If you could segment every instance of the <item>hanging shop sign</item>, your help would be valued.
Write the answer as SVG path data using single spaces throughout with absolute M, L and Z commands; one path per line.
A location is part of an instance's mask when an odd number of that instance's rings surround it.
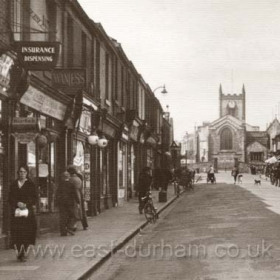
M 42 113 L 57 119 L 59 120 L 63 120 L 65 116 L 66 109 L 67 109 L 66 105 L 48 96 L 42 92 L 32 86 L 29 86 L 28 90 L 26 91 L 20 100 L 21 103 L 28 106 Z
M 146 141 L 146 143 L 150 144 L 152 147 L 155 147 L 157 143 L 155 139 L 152 137 L 148 137 Z
M 78 122 L 79 122 L 79 128 L 78 126 L 79 131 L 80 131 L 87 135 L 90 135 L 91 131 L 91 112 L 87 110 L 83 110 L 81 114 L 80 118 Z
M 143 134 L 142 132 L 139 138 L 139 142 L 142 144 L 144 144 L 145 140 L 144 132 Z
M 10 86 L 10 73 L 11 69 L 14 64 L 14 60 L 12 57 L 5 53 L 3 53 L 0 58 L 0 84 L 3 90 L 0 91 L 4 94 L 7 95 L 7 90 L 9 90 Z
M 4 95 L 11 98 L 19 99 L 26 90 L 29 84 L 28 73 L 18 62 L 15 56 L 10 54 L 9 52 L 3 52 L 0 56 L 0 92 Z
M 32 41 L 18 41 L 14 43 L 14 48 L 18 55 L 18 58 L 24 67 L 29 70 L 49 70 L 53 69 L 56 65 L 59 53 L 59 42 L 54 42 Z
M 127 126 L 124 126 L 121 137 L 123 138 L 121 139 L 128 141 L 128 130 Z
M 132 140 L 137 141 L 137 139 L 139 131 L 139 126 L 136 122 L 134 123 L 133 121 L 132 127 L 131 125 L 129 135 Z
M 14 117 L 12 121 L 12 126 L 14 131 L 18 132 L 23 131 L 40 131 L 40 124 L 38 119 L 33 117 Z
M 66 93 L 69 95 L 74 95 L 85 88 L 86 80 L 86 70 L 84 69 L 54 69 L 52 72 L 52 85 L 53 87 Z
M 104 124 L 99 124 L 98 129 L 98 130 L 102 131 L 102 132 L 110 137 L 114 138 L 116 134 L 116 130 L 106 123 L 102 123 Z
M 14 133 L 13 134 L 13 135 L 17 140 L 20 144 L 27 144 L 31 142 L 31 141 L 35 141 L 36 136 L 37 138 L 38 133 L 34 132 L 16 132 Z

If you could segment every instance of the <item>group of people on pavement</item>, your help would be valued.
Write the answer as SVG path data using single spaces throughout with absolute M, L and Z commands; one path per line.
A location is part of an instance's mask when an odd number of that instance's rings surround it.
M 62 181 L 58 189 L 57 194 L 57 200 L 59 208 L 60 216 L 60 232 L 61 236 L 65 236 L 68 234 L 73 235 L 77 228 L 78 221 L 81 221 L 84 231 L 88 228 L 87 218 L 85 209 L 84 205 L 83 186 L 83 177 L 77 170 L 75 166 L 69 166 L 63 174 Z
M 265 176 L 270 179 L 271 184 L 276 186 L 280 187 L 280 163 L 278 162 L 271 164 L 267 164 L 265 168 Z
M 37 190 L 34 183 L 29 177 L 29 170 L 27 166 L 20 166 L 17 172 L 17 179 L 11 183 L 9 194 L 9 199 L 11 218 L 11 225 L 10 230 L 11 236 L 11 244 L 16 251 L 18 261 L 25 262 L 26 260 L 26 253 L 30 245 L 35 245 L 37 225 L 35 216 L 36 212 L 37 197 Z M 83 177 L 77 170 L 75 166 L 69 166 L 66 171 L 62 173 L 62 179 L 57 191 L 57 199 L 60 216 L 60 232 L 61 236 L 66 236 L 67 234 L 74 235 L 77 228 L 78 221 L 82 222 L 83 229 L 86 230 L 88 227 L 86 212 L 84 206 L 83 193 L 82 189 L 83 183 Z

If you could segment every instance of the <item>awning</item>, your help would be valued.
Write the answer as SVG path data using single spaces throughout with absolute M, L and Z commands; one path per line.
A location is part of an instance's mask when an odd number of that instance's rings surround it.
M 265 163 L 269 163 L 272 164 L 277 162 L 279 160 L 274 156 L 270 158 L 265 161 Z

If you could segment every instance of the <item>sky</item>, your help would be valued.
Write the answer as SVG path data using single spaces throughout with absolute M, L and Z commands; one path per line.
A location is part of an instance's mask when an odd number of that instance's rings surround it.
M 203 121 L 213 121 L 219 118 L 219 86 L 222 85 L 223 92 L 229 94 L 235 93 L 240 94 L 244 83 L 246 94 L 246 120 L 248 124 L 260 126 L 260 130 L 265 130 L 267 126 L 280 112 L 280 0 L 274 0 L 102 0 L 78 0 L 88 16 L 96 22 L 101 23 L 107 34 L 115 39 L 121 44 L 124 51 L 152 90 L 165 84 L 168 94 L 162 96 L 160 88 L 154 92 L 165 109 L 168 104 L 170 114 L 174 122 L 174 135 L 176 140 L 180 141 L 186 132 L 192 133 L 195 126 L 201 125 Z

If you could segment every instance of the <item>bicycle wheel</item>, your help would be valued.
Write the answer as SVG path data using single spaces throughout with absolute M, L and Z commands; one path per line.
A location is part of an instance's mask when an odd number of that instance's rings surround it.
M 147 220 L 147 221 L 152 222 L 154 223 L 155 217 L 155 215 L 153 207 L 151 204 L 147 203 L 144 207 L 144 213 Z

